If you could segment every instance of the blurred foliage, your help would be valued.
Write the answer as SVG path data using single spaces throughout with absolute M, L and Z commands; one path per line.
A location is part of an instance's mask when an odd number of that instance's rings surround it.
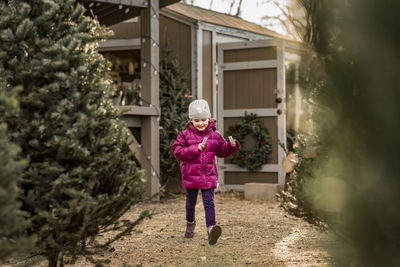
M 296 137 L 296 149 L 292 150 L 297 154 L 297 163 L 295 164 L 294 171 L 286 174 L 286 181 L 285 190 L 277 194 L 277 198 L 280 203 L 280 206 L 284 208 L 287 212 L 298 217 L 301 217 L 310 223 L 318 226 L 323 229 L 327 229 L 327 219 L 324 214 L 320 213 L 315 209 L 312 201 L 310 198 L 308 187 L 311 181 L 315 180 L 312 174 L 313 167 L 315 162 L 314 158 L 319 156 L 317 154 L 310 157 L 306 156 L 309 152 L 308 148 L 316 138 L 299 134 Z
M 315 127 L 313 136 L 318 144 L 310 167 L 300 175 L 307 180 L 301 188 L 311 210 L 324 220 L 332 231 L 337 233 L 340 249 L 334 251 L 338 266 L 400 266 L 400 213 L 398 207 L 400 203 L 400 180 L 398 169 L 398 162 L 400 127 L 398 122 L 400 115 L 400 91 L 398 87 L 400 80 L 398 73 L 400 66 L 400 25 L 397 20 L 400 2 L 387 0 L 382 1 L 370 0 L 340 0 L 334 1 L 304 0 L 308 16 L 311 22 L 310 34 L 315 37 L 310 39 L 315 51 L 316 61 L 325 77 L 314 82 L 320 85 L 313 96 L 317 108 L 311 115 Z
M 326 153 L 325 148 L 321 142 L 316 127 L 330 120 L 324 120 L 324 117 L 328 119 L 326 110 L 318 104 L 319 98 L 327 79 L 321 60 L 317 57 L 315 53 L 310 49 L 303 55 L 300 64 L 298 77 L 296 81 L 303 90 L 303 101 L 310 109 L 306 114 L 302 115 L 302 130 L 296 131 L 290 128 L 287 133 L 287 148 L 283 147 L 289 152 L 293 152 L 296 154 L 297 162 L 294 167 L 294 171 L 286 174 L 286 183 L 285 190 L 276 195 L 280 204 L 286 211 L 295 216 L 301 217 L 307 221 L 324 229 L 328 227 L 327 215 L 322 212 L 315 207 L 309 188 L 316 179 L 312 173 L 317 164 L 316 159 L 324 157 Z
M 18 186 L 18 182 L 20 182 L 23 171 L 27 164 L 27 159 L 20 159 L 21 148 L 16 144 L 9 141 L 7 125 L 5 121 L 6 116 L 18 111 L 18 105 L 17 94 L 21 91 L 22 87 L 15 87 L 7 86 L 4 70 L 0 64 L 0 73 L 4 74 L 0 78 L 0 204 L 0 263 L 16 253 L 28 251 L 33 247 L 34 236 L 28 238 L 25 230 L 29 225 L 29 219 L 26 213 L 20 210 L 22 202 L 18 199 L 20 192 Z

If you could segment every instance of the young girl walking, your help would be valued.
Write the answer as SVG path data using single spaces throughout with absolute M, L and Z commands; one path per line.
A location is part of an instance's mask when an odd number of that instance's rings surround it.
M 209 244 L 214 246 L 222 232 L 221 226 L 216 225 L 214 198 L 214 190 L 217 186 L 218 176 L 215 157 L 226 157 L 239 150 L 240 145 L 236 139 L 228 143 L 221 134 L 216 129 L 216 121 L 211 119 L 211 115 L 207 101 L 201 99 L 190 102 L 189 109 L 189 119 L 188 128 L 180 133 L 172 146 L 173 153 L 180 161 L 180 166 L 182 177 L 182 184 L 186 191 L 186 217 L 187 223 L 185 237 L 190 238 L 194 237 L 195 221 L 195 209 L 199 189 L 201 190 L 203 203 L 205 211 L 205 215 Z

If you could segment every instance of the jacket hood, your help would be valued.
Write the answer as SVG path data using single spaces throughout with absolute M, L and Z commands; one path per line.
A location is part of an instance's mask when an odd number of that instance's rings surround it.
M 210 119 L 208 126 L 209 127 L 214 130 L 216 130 L 216 120 L 214 119 Z

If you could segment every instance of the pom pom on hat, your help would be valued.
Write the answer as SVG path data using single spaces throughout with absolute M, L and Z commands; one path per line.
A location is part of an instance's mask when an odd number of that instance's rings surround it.
M 189 108 L 189 119 L 196 119 L 211 118 L 211 115 L 209 107 L 207 101 L 203 99 L 198 99 L 200 100 L 195 100 L 190 103 Z

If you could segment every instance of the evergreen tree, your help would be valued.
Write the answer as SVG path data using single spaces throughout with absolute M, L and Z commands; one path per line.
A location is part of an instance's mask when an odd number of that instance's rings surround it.
M 160 104 L 162 113 L 161 114 L 160 127 L 160 153 L 161 185 L 165 185 L 170 180 L 180 180 L 180 171 L 179 162 L 174 156 L 171 149 L 172 144 L 179 133 L 184 129 L 188 119 L 188 107 L 191 100 L 190 97 L 190 90 L 187 84 L 187 75 L 182 69 L 178 60 L 171 53 L 171 51 L 166 45 L 162 50 L 160 62 Z
M 20 209 L 21 203 L 17 200 L 19 193 L 17 185 L 21 177 L 23 169 L 26 165 L 26 161 L 17 159 L 21 149 L 15 144 L 9 142 L 7 134 L 7 126 L 3 121 L 7 113 L 15 112 L 18 104 L 16 98 L 17 88 L 7 89 L 4 80 L 0 80 L 0 85 L 0 204 L 0 262 L 16 252 L 22 251 L 32 245 L 30 240 L 25 237 L 24 230 L 28 225 L 28 221 L 25 214 Z
M 136 167 L 127 143 L 127 130 L 121 126 L 118 119 L 119 115 L 110 100 L 112 89 L 110 82 L 104 79 L 106 72 L 109 67 L 103 57 L 95 51 L 95 43 L 107 36 L 107 32 L 93 19 L 83 16 L 84 8 L 73 0 L 16 0 L 0 6 L 0 63 L 3 68 L 0 76 L 6 77 L 6 83 L 11 87 L 22 86 L 23 90 L 19 93 L 20 111 L 6 117 L 11 139 L 21 147 L 23 156 L 29 158 L 30 163 L 23 173 L 21 183 L 23 210 L 29 214 L 31 222 L 29 232 L 37 235 L 36 250 L 47 258 L 50 266 L 62 265 L 63 254 L 69 254 L 75 259 L 77 255 L 93 253 L 92 247 L 88 245 L 97 235 L 116 223 L 125 211 L 140 198 L 143 190 L 143 173 Z

